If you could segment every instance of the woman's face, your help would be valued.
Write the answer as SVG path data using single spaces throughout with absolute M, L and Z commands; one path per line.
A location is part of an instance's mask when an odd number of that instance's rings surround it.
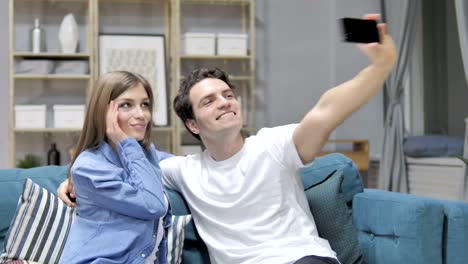
M 150 100 L 147 93 L 141 83 L 128 89 L 114 100 L 118 107 L 118 123 L 123 132 L 128 136 L 134 138 L 139 141 L 144 139 L 147 127 L 150 123 L 152 116 L 150 109 Z

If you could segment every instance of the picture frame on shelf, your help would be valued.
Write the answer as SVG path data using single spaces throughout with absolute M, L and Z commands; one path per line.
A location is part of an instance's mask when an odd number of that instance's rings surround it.
M 165 35 L 144 35 L 122 34 L 99 34 L 99 74 L 101 75 L 108 72 L 118 70 L 124 70 L 140 74 L 149 82 L 153 90 L 155 101 L 155 106 L 153 112 L 153 123 L 157 126 L 168 126 L 168 97 L 166 72 L 166 62 Z

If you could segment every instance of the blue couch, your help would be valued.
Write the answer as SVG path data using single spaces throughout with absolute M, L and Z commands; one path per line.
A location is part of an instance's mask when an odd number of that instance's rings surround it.
M 343 175 L 341 190 L 344 199 L 352 212 L 352 221 L 356 231 L 363 257 L 366 263 L 399 263 L 464 264 L 468 263 L 468 203 L 438 200 L 397 193 L 368 189 L 363 190 L 357 169 L 351 160 L 341 154 L 332 154 L 317 159 L 313 164 L 302 171 L 302 179 L 305 187 L 311 186 L 324 181 L 331 174 L 339 170 Z M 2 243 L 14 213 L 18 199 L 22 190 L 23 183 L 25 178 L 29 178 L 55 194 L 58 185 L 66 178 L 67 166 L 45 166 L 31 169 L 0 169 L 0 243 Z M 188 264 L 209 263 L 208 253 L 206 247 L 198 235 L 193 224 L 189 224 L 186 228 L 183 256 L 183 262 Z M 170 200 L 174 214 L 179 215 L 189 214 L 189 210 L 183 198 L 176 192 L 168 190 Z M 335 219 L 329 219 L 332 224 Z

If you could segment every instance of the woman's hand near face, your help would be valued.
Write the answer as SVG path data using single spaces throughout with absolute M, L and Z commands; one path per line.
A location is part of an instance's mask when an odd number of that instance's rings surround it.
M 128 137 L 122 130 L 119 125 L 118 122 L 118 104 L 117 104 L 113 101 L 111 101 L 108 108 L 107 112 L 106 123 L 106 135 L 113 145 L 116 145 L 123 140 Z

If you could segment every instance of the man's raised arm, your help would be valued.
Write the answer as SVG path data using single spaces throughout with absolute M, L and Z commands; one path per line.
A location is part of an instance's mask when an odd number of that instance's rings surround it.
M 373 63 L 364 69 L 352 79 L 333 88 L 324 93 L 316 104 L 305 116 L 295 130 L 293 136 L 293 140 L 303 163 L 310 163 L 320 151 L 327 140 L 331 132 L 348 117 L 371 99 L 383 85 L 395 62 L 396 58 L 396 49 L 393 40 L 387 33 L 386 24 L 378 24 L 380 36 L 380 43 L 360 44 L 360 47 Z M 364 19 L 373 19 L 377 20 L 379 15 L 366 15 Z

